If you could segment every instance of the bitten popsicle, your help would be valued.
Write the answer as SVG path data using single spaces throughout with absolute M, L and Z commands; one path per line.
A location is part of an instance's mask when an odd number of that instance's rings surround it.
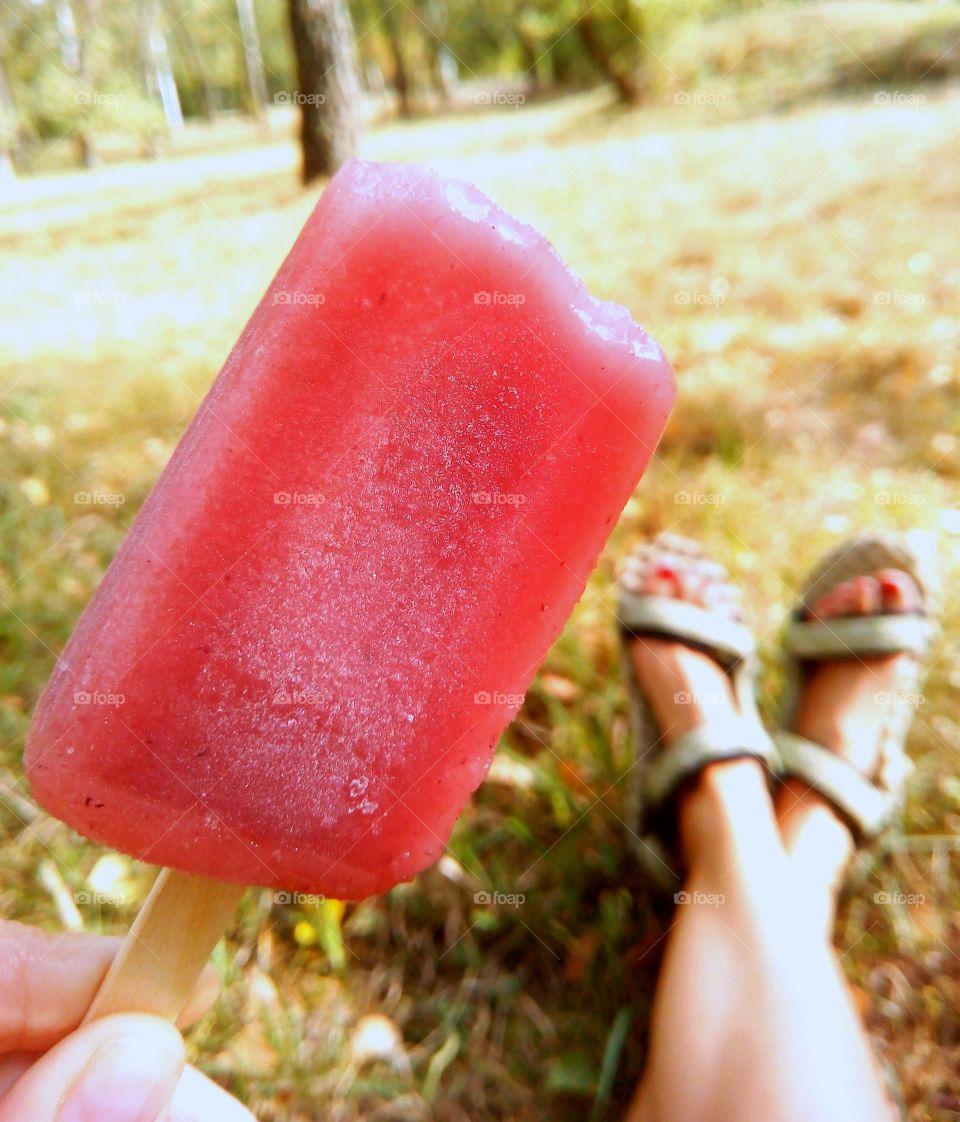
M 533 674 L 579 597 L 601 548 L 657 444 L 675 396 L 673 376 L 659 348 L 622 307 L 593 300 L 543 238 L 496 207 L 479 190 L 420 166 L 351 162 L 332 180 L 139 515 L 58 663 L 34 718 L 25 760 L 34 795 L 43 807 L 85 835 L 146 861 L 220 880 L 362 899 L 409 878 L 439 857 L 456 817 L 487 771 L 496 739 L 516 711 Z

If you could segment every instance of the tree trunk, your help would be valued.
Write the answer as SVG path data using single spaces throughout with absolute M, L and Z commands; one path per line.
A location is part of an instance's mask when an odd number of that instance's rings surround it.
M 181 18 L 176 21 L 171 29 L 181 48 L 184 59 L 192 80 L 191 85 L 200 91 L 202 118 L 212 121 L 219 109 L 216 90 L 208 78 L 205 59 L 187 20 Z
M 443 42 L 443 36 L 431 27 L 427 27 L 426 45 L 431 83 L 438 96 L 441 108 L 446 109 L 450 106 L 457 78 L 457 66 L 455 58 Z
M 288 0 L 290 22 L 299 84 L 296 99 L 301 111 L 302 179 L 306 183 L 319 176 L 331 175 L 355 152 L 360 130 L 360 87 L 352 25 L 345 0 Z
M 98 0 L 79 0 L 79 20 L 69 0 L 57 0 L 56 13 L 61 63 L 77 80 L 77 98 L 80 105 L 91 106 L 94 90 L 90 60 L 89 41 L 98 12 Z M 74 141 L 78 163 L 85 168 L 97 167 L 99 160 L 92 137 L 84 129 L 82 121 L 78 121 L 74 131 Z
M 618 64 L 613 58 L 605 43 L 595 20 L 588 15 L 581 18 L 576 25 L 577 34 L 587 56 L 615 87 L 618 98 L 623 104 L 634 105 L 639 104 L 643 99 L 645 91 L 644 77 L 640 68 Z
M 161 0 L 145 0 L 141 7 L 142 33 L 144 41 L 143 56 L 145 85 L 147 96 L 157 98 L 160 102 L 168 129 L 177 130 L 183 127 L 184 119 L 178 90 L 172 69 L 166 36 L 161 27 Z M 158 153 L 154 150 L 156 138 L 150 137 L 147 142 L 153 156 Z
M 259 37 L 256 25 L 252 0 L 236 0 L 236 5 L 243 47 L 253 115 L 259 118 L 263 117 L 267 100 L 267 89 Z
M 16 108 L 3 60 L 2 44 L 0 44 L 0 185 L 17 177 L 14 158 L 18 144 L 19 128 Z M 0 25 L 0 36 L 5 31 Z
M 521 27 L 517 27 L 517 38 L 522 58 L 523 73 L 522 77 L 527 83 L 532 94 L 539 94 L 543 88 L 541 68 L 542 51 L 539 44 Z
M 395 5 L 390 7 L 384 17 L 384 25 L 390 49 L 393 65 L 393 85 L 397 99 L 397 110 L 400 117 L 409 118 L 413 115 L 410 90 L 411 84 L 396 13 Z

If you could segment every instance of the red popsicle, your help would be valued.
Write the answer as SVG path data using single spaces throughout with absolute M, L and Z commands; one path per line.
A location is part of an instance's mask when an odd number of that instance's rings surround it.
M 34 794 L 45 808 L 84 834 L 142 859 L 222 880 L 306 890 L 351 900 L 386 890 L 436 860 L 465 801 L 484 777 L 496 739 L 515 712 L 537 666 L 578 599 L 605 540 L 657 443 L 674 397 L 673 376 L 658 347 L 620 306 L 594 301 L 541 237 L 500 210 L 476 189 L 417 166 L 352 162 L 330 183 L 142 511 L 65 650 L 37 710 L 25 758 Z

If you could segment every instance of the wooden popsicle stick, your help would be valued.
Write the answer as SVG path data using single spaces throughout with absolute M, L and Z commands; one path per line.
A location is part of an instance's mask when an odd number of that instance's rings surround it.
M 166 868 L 161 871 L 107 973 L 84 1018 L 84 1024 L 103 1016 L 126 1012 L 148 1013 L 173 1021 L 179 1015 L 212 951 L 232 917 L 245 889 L 244 885 L 228 884 Z

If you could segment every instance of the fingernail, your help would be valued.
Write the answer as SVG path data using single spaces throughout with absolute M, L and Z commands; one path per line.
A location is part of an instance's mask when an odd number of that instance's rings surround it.
M 654 576 L 659 579 L 665 580 L 669 580 L 675 577 L 674 569 L 668 565 L 661 564 L 657 566 L 654 571 Z
M 173 1026 L 158 1024 L 124 1036 L 111 1039 L 98 1048 L 69 1091 L 56 1116 L 56 1122 L 155 1122 L 170 1102 L 183 1066 L 183 1045 Z

